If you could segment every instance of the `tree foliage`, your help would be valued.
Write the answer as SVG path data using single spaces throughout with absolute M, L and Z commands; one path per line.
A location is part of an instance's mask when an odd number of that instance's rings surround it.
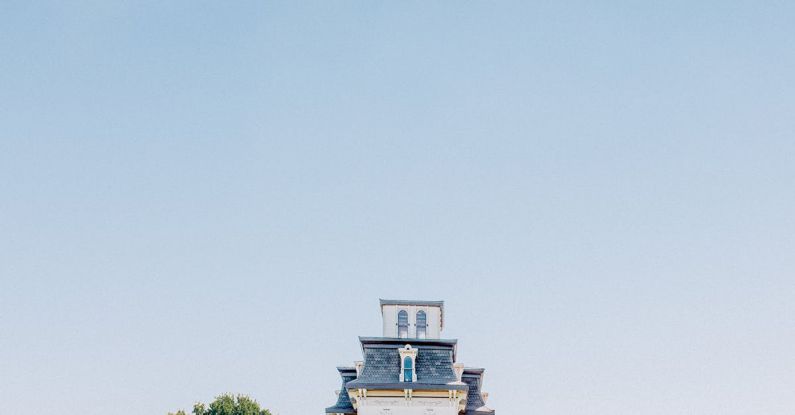
M 270 411 L 266 409 L 262 409 L 256 401 L 245 395 L 240 395 L 224 394 L 219 396 L 212 402 L 208 405 L 201 403 L 196 403 L 193 408 L 192 415 L 271 415 Z M 174 413 L 170 413 L 167 415 L 186 415 L 182 409 Z

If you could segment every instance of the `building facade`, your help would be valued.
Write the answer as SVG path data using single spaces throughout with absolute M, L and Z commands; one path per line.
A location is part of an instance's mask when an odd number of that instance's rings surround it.
M 348 415 L 494 415 L 494 411 L 485 405 L 488 394 L 481 391 L 484 369 L 467 367 L 456 360 L 457 339 L 441 339 L 444 322 L 444 303 L 439 301 L 380 300 L 383 328 L 383 337 L 359 337 L 364 360 L 355 362 L 352 367 L 338 367 L 342 385 L 339 391 L 336 404 L 326 409 L 326 414 Z

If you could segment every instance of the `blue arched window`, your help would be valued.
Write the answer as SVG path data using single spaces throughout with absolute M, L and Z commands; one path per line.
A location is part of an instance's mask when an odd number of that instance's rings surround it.
M 408 338 L 408 315 L 405 310 L 401 310 L 398 314 L 398 338 Z
M 416 319 L 416 326 L 417 332 L 416 337 L 422 339 L 426 338 L 427 330 L 427 320 L 426 313 L 421 310 L 417 312 Z
M 404 358 L 403 365 L 403 369 L 404 373 L 403 374 L 404 382 L 412 382 L 413 376 L 413 362 L 411 358 L 412 357 L 407 356 Z

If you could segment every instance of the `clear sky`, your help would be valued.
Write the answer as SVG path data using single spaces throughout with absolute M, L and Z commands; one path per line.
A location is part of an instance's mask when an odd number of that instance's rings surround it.
M 279 415 L 321 414 L 339 386 L 335 366 L 360 359 L 357 335 L 380 335 L 379 297 L 446 300 L 445 337 L 459 338 L 460 361 L 487 368 L 484 387 L 499 414 L 793 414 L 795 405 L 795 5 L 787 1 L 551 2 L 266 2 L 108 1 L 46 2 L 7 0 L 0 2 L 0 399 L 3 413 L 164 414 L 225 392 L 247 393 Z

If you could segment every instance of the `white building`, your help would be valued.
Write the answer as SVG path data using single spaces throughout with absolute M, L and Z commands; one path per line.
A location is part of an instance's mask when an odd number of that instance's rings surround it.
M 444 302 L 438 301 L 380 300 L 383 323 L 383 337 L 360 337 L 364 361 L 355 362 L 354 367 L 337 367 L 342 379 L 342 386 L 335 405 L 326 409 L 326 414 L 353 415 L 494 415 L 494 411 L 484 405 L 488 394 L 481 392 L 484 368 L 469 368 L 456 361 L 457 339 L 440 339 L 444 321 Z

